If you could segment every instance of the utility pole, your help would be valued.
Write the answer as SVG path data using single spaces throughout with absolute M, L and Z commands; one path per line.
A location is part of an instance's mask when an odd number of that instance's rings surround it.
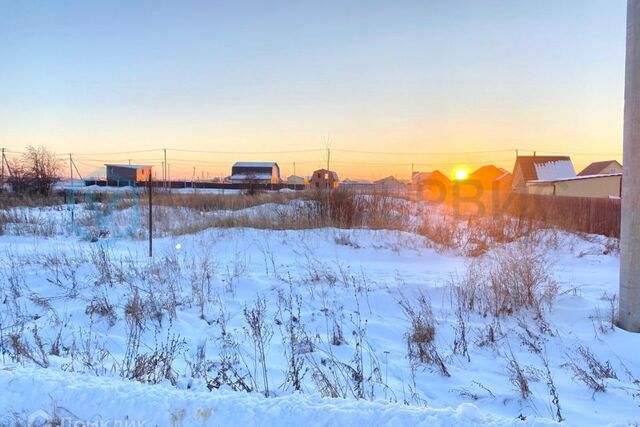
M 296 173 L 296 164 L 297 163 L 293 162 L 293 174 L 295 177 Z
M 83 180 L 83 178 L 78 169 L 76 164 L 75 163 L 71 157 L 71 163 L 73 167 L 73 168 L 78 176 L 80 180 Z
M 164 188 L 168 187 L 167 186 L 167 158 L 166 149 L 163 149 L 164 155 L 164 162 L 163 164 L 165 169 L 164 174 Z
M 153 223 L 152 208 L 153 204 L 152 200 L 153 188 L 152 174 L 149 174 L 148 185 L 149 198 L 148 211 L 148 217 L 149 227 L 148 231 L 149 235 L 149 257 L 153 257 Z
M 73 185 L 73 164 L 72 155 L 73 154 L 69 153 L 69 160 L 70 178 L 70 184 Z
M 331 152 L 330 147 L 327 147 L 327 170 L 330 171 L 330 164 Z
M 640 190 L 640 0 L 628 0 L 627 8 L 626 55 L 625 79 L 624 134 L 623 165 L 622 214 L 620 250 L 619 324 L 621 328 L 631 332 L 640 332 L 640 262 L 640 200 L 637 195 Z

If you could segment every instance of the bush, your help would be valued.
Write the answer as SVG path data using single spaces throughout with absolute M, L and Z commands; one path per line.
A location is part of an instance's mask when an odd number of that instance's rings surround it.
M 521 243 L 515 246 L 501 248 L 483 257 L 473 261 L 468 268 L 466 277 L 459 285 L 469 288 L 467 294 L 471 295 L 468 305 L 475 306 L 475 299 L 478 298 L 480 303 L 478 306 L 482 315 L 489 313 L 496 317 L 513 314 L 524 309 L 533 309 L 540 317 L 545 306 L 551 305 L 557 293 L 558 287 L 551 276 L 547 260 L 544 254 L 533 246 Z
M 405 335 L 407 343 L 407 354 L 409 359 L 412 363 L 419 364 L 425 363 L 435 365 L 443 376 L 450 376 L 444 360 L 439 353 L 435 345 L 435 340 L 436 330 L 430 302 L 426 294 L 420 293 L 417 298 L 417 304 L 413 305 L 408 299 L 402 298 L 399 303 L 411 323 L 411 327 Z

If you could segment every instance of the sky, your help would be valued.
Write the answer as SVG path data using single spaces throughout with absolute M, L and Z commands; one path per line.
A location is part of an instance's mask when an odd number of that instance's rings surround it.
M 472 169 L 489 162 L 512 170 L 516 151 L 571 154 L 577 169 L 594 160 L 621 159 L 626 5 L 625 0 L 535 0 L 309 1 L 134 1 L 0 1 L 0 146 L 18 154 L 28 145 L 44 145 L 62 156 L 72 152 L 82 173 L 91 173 L 107 162 L 161 163 L 166 147 L 173 176 L 227 176 L 233 161 L 278 161 L 286 174 L 306 175 L 327 162 L 327 147 L 331 148 L 330 165 L 343 177 L 372 179 L 390 175 L 408 179 L 412 170 L 451 169 L 463 164 Z

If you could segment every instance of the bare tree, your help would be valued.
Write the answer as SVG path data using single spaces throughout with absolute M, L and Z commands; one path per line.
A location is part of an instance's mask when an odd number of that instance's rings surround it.
M 54 185 L 60 178 L 61 161 L 56 156 L 53 152 L 42 146 L 36 147 L 28 146 L 22 157 L 16 162 L 12 168 L 12 174 L 11 181 L 14 191 L 19 192 L 30 192 L 45 196 L 50 194 Z

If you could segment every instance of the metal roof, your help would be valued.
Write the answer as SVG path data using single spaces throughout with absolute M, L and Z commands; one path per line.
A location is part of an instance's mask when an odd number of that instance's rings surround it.
M 154 166 L 150 165 L 138 165 L 120 164 L 105 164 L 105 166 L 110 167 L 115 167 L 122 168 L 133 169 L 150 168 Z
M 278 166 L 276 162 L 237 162 L 232 166 L 235 167 L 269 167 Z

